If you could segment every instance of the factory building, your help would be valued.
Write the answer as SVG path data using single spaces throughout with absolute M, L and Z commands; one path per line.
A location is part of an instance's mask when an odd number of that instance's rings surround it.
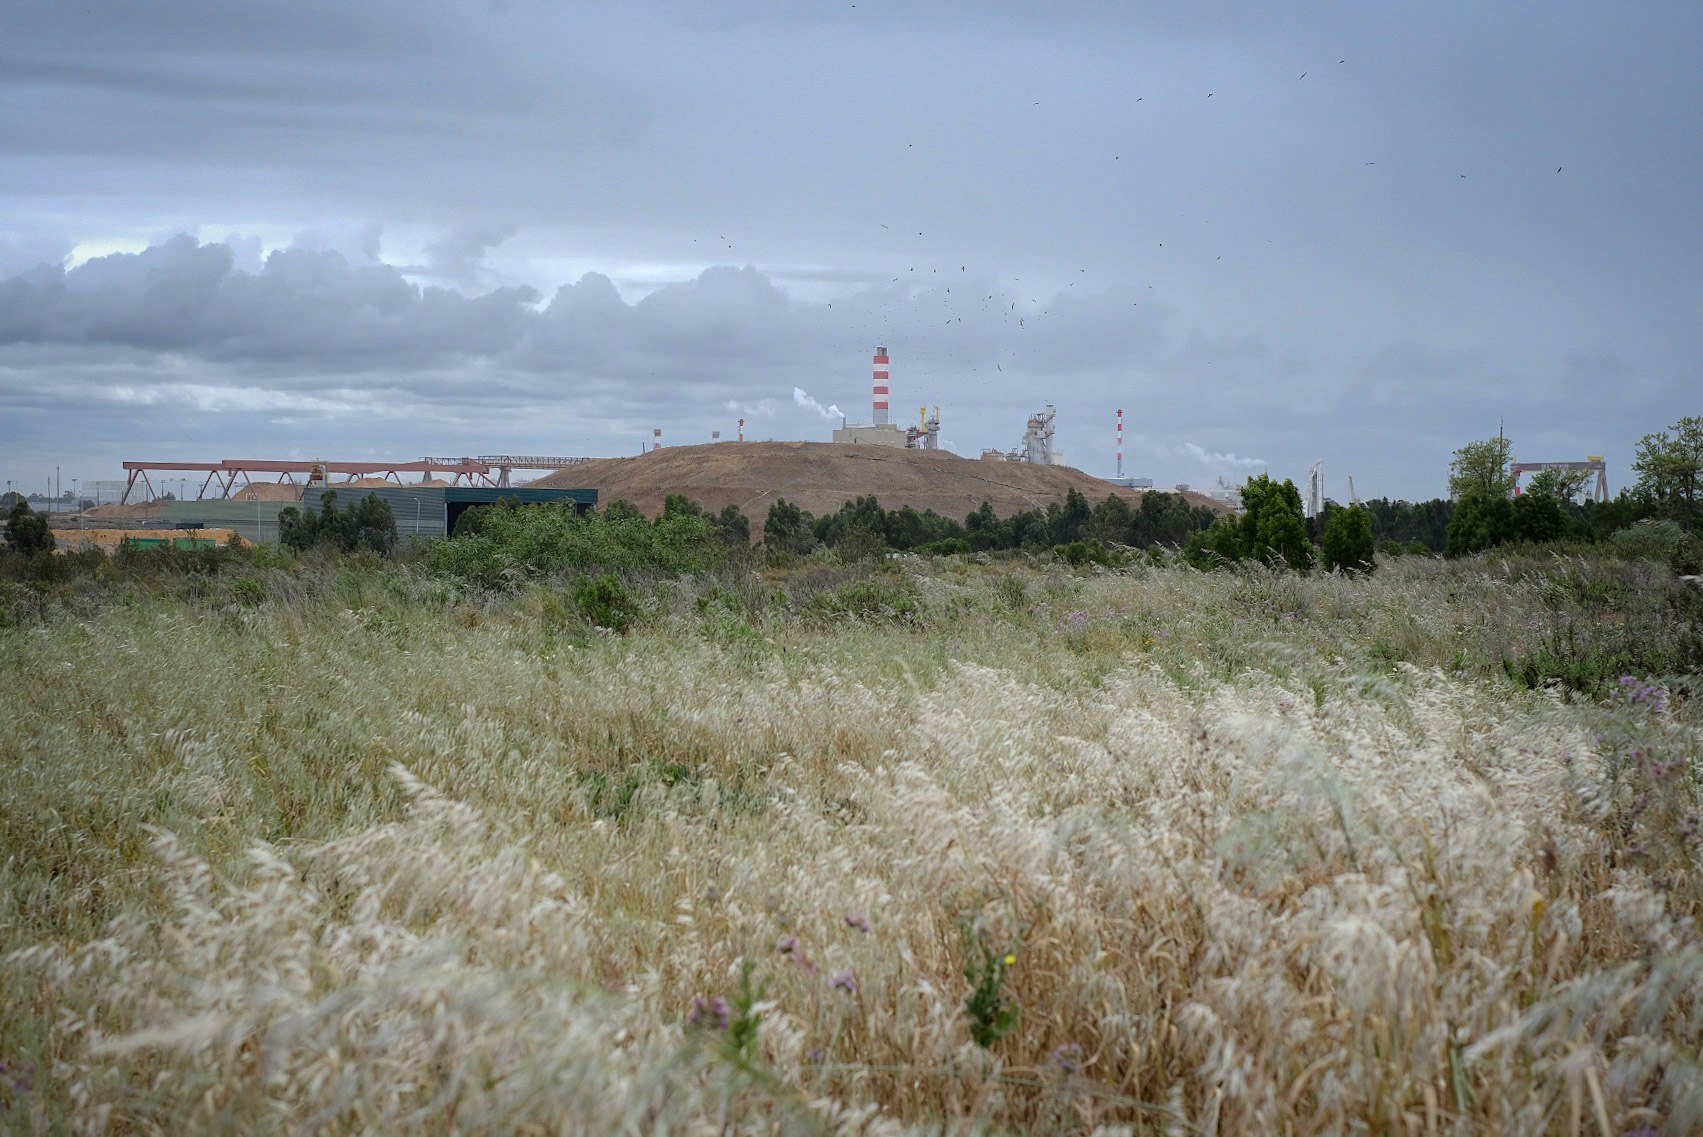
M 917 426 L 902 427 L 890 421 L 890 360 L 885 345 L 875 348 L 872 390 L 872 422 L 865 424 L 850 424 L 842 418 L 842 426 L 832 432 L 833 443 L 889 446 L 899 448 L 939 449 L 940 416 L 938 406 L 931 419 L 924 407 Z
M 349 508 L 367 496 L 374 496 L 390 505 L 400 538 L 446 536 L 453 532 L 456 520 L 469 508 L 511 499 L 524 505 L 543 504 L 568 504 L 581 514 L 597 506 L 598 492 L 594 489 L 535 489 L 524 487 L 469 486 L 401 486 L 379 487 L 335 485 L 309 488 L 303 501 L 209 499 L 167 502 L 161 512 L 161 519 L 177 528 L 192 527 L 232 530 L 253 543 L 276 542 L 279 538 L 278 515 L 285 509 L 318 510 L 325 488 L 336 492 L 338 508 Z

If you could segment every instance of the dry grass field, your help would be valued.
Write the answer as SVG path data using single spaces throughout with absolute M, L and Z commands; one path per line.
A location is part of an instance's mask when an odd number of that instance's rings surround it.
M 0 1126 L 80 1133 L 584 1133 L 1681 1134 L 1703 1130 L 1703 984 L 1695 675 L 1640 674 L 1600 689 L 1515 682 L 1522 660 L 1575 658 L 1698 631 L 1684 586 L 1642 562 L 1395 561 L 1369 579 L 1196 572 L 1170 563 L 1088 576 L 1037 560 L 960 560 L 722 573 L 654 584 L 629 635 L 589 627 L 544 583 L 497 595 L 463 593 L 406 566 L 259 567 L 143 594 L 65 595 L 0 634 Z

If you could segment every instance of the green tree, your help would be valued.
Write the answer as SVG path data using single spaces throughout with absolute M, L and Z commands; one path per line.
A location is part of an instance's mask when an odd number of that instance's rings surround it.
M 812 528 L 812 517 L 798 506 L 783 499 L 777 499 L 770 507 L 765 521 L 763 543 L 768 550 L 800 554 L 807 553 L 817 544 Z
M 1230 517 L 1221 517 L 1210 527 L 1190 533 L 1184 543 L 1184 557 L 1191 566 L 1204 570 L 1223 568 L 1237 563 L 1243 559 L 1245 550 L 1238 522 Z
M 345 552 L 366 549 L 382 554 L 390 552 L 397 542 L 397 531 L 393 513 L 389 503 L 374 494 L 368 494 L 349 510 L 338 509 L 336 492 L 327 490 L 321 497 L 321 510 L 317 513 L 290 506 L 279 513 L 280 541 L 286 546 L 300 551 L 319 546 L 328 546 Z
M 1573 504 L 1592 476 L 1589 470 L 1544 469 L 1534 473 L 1530 481 L 1524 488 L 1521 496 L 1544 497 L 1551 498 L 1564 505 Z
M 749 520 L 737 506 L 730 503 L 718 514 L 713 517 L 713 525 L 715 530 L 728 545 L 738 548 L 748 548 L 751 542 Z
M 1297 570 L 1305 570 L 1313 564 L 1314 549 L 1307 535 L 1306 522 L 1299 492 L 1290 479 L 1278 484 L 1263 474 L 1248 479 L 1241 492 L 1244 511 L 1237 525 L 1244 554 L 1268 564 L 1283 564 Z
M 1091 533 L 1101 541 L 1110 544 L 1135 545 L 1136 513 L 1124 496 L 1113 493 L 1094 508 L 1090 529 Z
M 1011 537 L 1010 547 L 1021 548 L 1025 547 L 1044 548 L 1049 544 L 1049 524 L 1046 515 L 1037 510 L 1024 510 L 1018 512 L 1007 520 Z
M 1683 417 L 1668 430 L 1646 435 L 1639 444 L 1633 467 L 1638 476 L 1637 492 L 1651 503 L 1657 515 L 1673 520 L 1689 529 L 1696 528 L 1703 519 L 1699 512 L 1700 491 L 1703 487 L 1703 417 Z
M 1370 513 L 1361 506 L 1356 504 L 1344 509 L 1333 510 L 1323 532 L 1322 541 L 1322 557 L 1324 568 L 1331 571 L 1338 570 L 1361 573 L 1371 572 L 1374 568 L 1374 543 Z
M 5 536 L 10 547 L 18 553 L 28 555 L 40 552 L 51 552 L 57 545 L 45 516 L 33 511 L 24 499 L 13 502 L 5 526 Z
M 683 495 L 675 494 L 670 494 L 665 497 L 663 509 L 658 518 L 674 516 L 700 517 L 705 515 L 705 511 L 695 502 Z
M 973 551 L 983 551 L 1011 547 L 1010 528 L 996 516 L 989 502 L 985 501 L 966 517 L 965 526 L 966 538 Z
M 1078 541 L 1089 535 L 1090 526 L 1093 520 L 1093 511 L 1086 498 L 1080 491 L 1073 487 L 1068 490 L 1065 501 L 1055 514 L 1049 512 L 1047 541 L 1052 545 L 1056 546 Z
M 1512 513 L 1512 536 L 1515 541 L 1538 543 L 1560 540 L 1570 535 L 1573 526 L 1565 501 L 1548 492 L 1538 493 L 1527 492 L 1514 499 Z
M 381 555 L 389 554 L 398 542 L 398 533 L 393 511 L 390 503 L 374 494 L 368 494 L 351 510 L 349 551 L 365 548 Z
M 1506 543 L 1514 538 L 1513 506 L 1505 495 L 1488 496 L 1474 491 L 1458 502 L 1449 522 L 1444 551 L 1449 558 L 1467 555 Z
M 1512 442 L 1503 435 L 1486 440 L 1471 442 L 1454 452 L 1449 474 L 1450 494 L 1458 500 L 1474 494 L 1490 497 L 1507 497 L 1511 495 L 1514 484 L 1510 469 Z

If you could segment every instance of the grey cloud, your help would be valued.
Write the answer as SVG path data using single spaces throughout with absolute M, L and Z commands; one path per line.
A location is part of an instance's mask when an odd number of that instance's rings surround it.
M 310 252 L 335 252 L 354 265 L 373 265 L 381 262 L 383 227 L 376 223 L 369 222 L 358 224 L 314 227 L 297 232 L 290 247 Z
M 429 260 L 426 266 L 409 270 L 414 274 L 435 277 L 462 288 L 474 288 L 486 283 L 490 275 L 486 260 L 488 252 L 515 236 L 518 228 L 512 223 L 486 222 L 458 226 L 425 247 Z
M 75 244 L 59 236 L 42 233 L 0 233 L 0 281 L 40 266 L 58 266 L 70 256 Z
M 139 253 L 101 256 L 69 270 L 44 268 L 0 282 L 0 343 L 94 344 L 188 352 L 219 360 L 312 360 L 324 366 L 361 366 L 380 360 L 402 366 L 455 355 L 489 355 L 511 347 L 532 317 L 528 306 L 536 297 L 530 289 L 508 288 L 470 297 L 438 288 L 417 288 L 391 266 L 351 264 L 341 253 L 294 248 L 271 252 L 258 274 L 237 271 L 231 248 L 180 236 Z

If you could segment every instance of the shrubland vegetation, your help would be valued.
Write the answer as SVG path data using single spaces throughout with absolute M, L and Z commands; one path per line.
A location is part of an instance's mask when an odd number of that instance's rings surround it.
M 1191 510 L 1069 503 L 1050 514 L 957 523 L 862 501 L 821 520 L 776 504 L 757 550 L 741 517 L 674 501 L 653 521 L 618 505 L 590 515 L 504 505 L 467 515 L 457 538 L 380 554 L 315 540 L 305 547 L 0 556 L 0 1121 L 23 1131 L 115 1132 L 1444 1133 L 1688 1133 L 1703 1127 L 1703 885 L 1696 693 L 1703 662 L 1703 594 L 1673 576 L 1672 550 L 1696 539 L 1674 518 L 1595 544 L 1509 546 L 1455 559 L 1395 556 L 1364 572 L 1373 509 L 1336 511 L 1324 524 L 1323 571 L 1300 572 L 1293 486 L 1265 483 L 1242 520 L 1202 530 Z M 1190 567 L 1203 541 L 1223 542 L 1216 572 Z
M 332 547 L 347 552 L 366 550 L 381 554 L 389 552 L 396 544 L 398 536 L 392 509 L 387 502 L 373 494 L 364 495 L 351 508 L 339 509 L 336 491 L 329 490 L 320 495 L 320 510 L 302 510 L 292 506 L 281 510 L 278 517 L 280 543 L 297 551 L 322 546 Z

